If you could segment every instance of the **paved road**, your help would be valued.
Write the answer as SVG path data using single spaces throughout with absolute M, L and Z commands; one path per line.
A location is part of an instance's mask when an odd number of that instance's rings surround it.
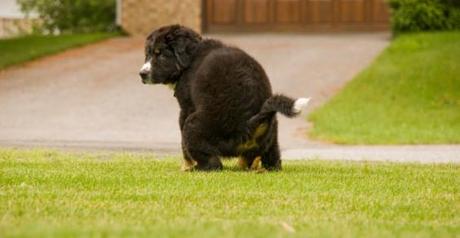
M 316 107 L 322 104 L 341 88 L 345 83 L 351 79 L 364 68 L 388 45 L 390 35 L 383 33 L 374 34 L 322 35 L 265 35 L 240 36 L 236 35 L 224 36 L 216 36 L 233 45 L 240 46 L 256 58 L 264 66 L 271 81 L 274 91 L 297 97 L 312 97 L 311 106 L 307 109 L 306 114 Z M 307 140 L 305 136 L 308 129 L 311 125 L 307 124 L 305 117 L 289 119 L 279 115 L 280 125 L 280 144 L 283 149 L 303 148 L 322 144 L 314 141 Z
M 20 66 L 0 71 L 0 145 L 9 146 L 33 146 L 83 148 L 150 150 L 158 152 L 179 152 L 178 106 L 170 90 L 163 86 L 146 86 L 141 83 L 137 73 L 143 61 L 143 38 L 118 38 L 73 50 Z M 313 98 L 312 105 L 307 112 L 323 103 L 357 73 L 371 62 L 374 57 L 388 44 L 389 35 L 384 33 L 373 34 L 305 35 L 287 35 L 277 34 L 255 35 L 218 35 L 210 36 L 245 49 L 264 66 L 272 82 L 274 91 L 297 97 L 306 96 Z M 307 157 L 312 158 L 324 154 L 326 158 L 340 157 L 344 150 L 357 151 L 369 150 L 364 148 L 342 147 L 323 144 L 306 139 L 305 134 L 309 127 L 304 118 L 287 119 L 280 116 L 280 143 L 286 157 L 293 158 Z M 460 150 L 453 145 L 454 153 L 460 154 Z M 346 158 L 353 158 L 353 152 Z
M 325 145 L 323 146 L 317 146 L 294 149 L 288 149 L 283 151 L 283 159 L 306 159 L 337 160 L 360 161 L 383 161 L 400 162 L 423 163 L 460 163 L 460 145 L 414 145 L 392 146 L 349 146 Z

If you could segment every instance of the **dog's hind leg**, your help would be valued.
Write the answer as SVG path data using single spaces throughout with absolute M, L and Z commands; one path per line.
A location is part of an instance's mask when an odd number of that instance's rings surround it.
M 277 136 L 277 122 L 275 122 L 273 130 L 272 137 L 269 141 L 268 147 L 262 152 L 261 160 L 263 168 L 267 169 L 268 170 L 281 170 L 282 166 L 281 165 L 280 151 Z
M 241 169 L 245 170 L 249 170 L 250 169 L 255 158 L 255 156 L 249 155 L 243 155 L 238 158 L 238 165 Z
M 278 143 L 273 143 L 267 151 L 263 153 L 261 159 L 263 168 L 273 171 L 274 170 L 281 170 L 282 166 L 281 165 L 281 161 L 279 147 Z
M 252 151 L 250 152 L 243 153 L 242 156 L 241 154 L 238 160 L 238 165 L 241 169 L 246 170 L 259 171 L 263 170 L 263 168 L 261 162 L 261 157 L 259 152 Z

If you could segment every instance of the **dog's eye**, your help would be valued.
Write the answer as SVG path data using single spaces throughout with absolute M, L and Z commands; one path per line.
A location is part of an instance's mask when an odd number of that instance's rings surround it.
M 155 49 L 154 52 L 155 55 L 159 55 L 161 53 L 159 49 Z

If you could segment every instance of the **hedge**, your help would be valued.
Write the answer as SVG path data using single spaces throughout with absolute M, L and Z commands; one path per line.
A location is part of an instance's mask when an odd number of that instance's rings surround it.
M 33 12 L 39 15 L 41 23 L 39 29 L 45 31 L 45 33 L 82 33 L 107 31 L 111 31 L 115 30 L 116 2 L 115 0 L 17 0 L 23 12 L 28 13 Z
M 460 0 L 388 0 L 392 13 L 391 21 L 393 33 L 397 34 L 401 32 L 435 31 L 448 30 L 460 30 Z

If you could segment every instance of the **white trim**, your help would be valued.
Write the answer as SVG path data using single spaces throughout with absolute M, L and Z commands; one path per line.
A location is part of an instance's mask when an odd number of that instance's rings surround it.
M 122 24 L 122 0 L 116 0 L 116 24 L 119 26 L 123 25 Z

